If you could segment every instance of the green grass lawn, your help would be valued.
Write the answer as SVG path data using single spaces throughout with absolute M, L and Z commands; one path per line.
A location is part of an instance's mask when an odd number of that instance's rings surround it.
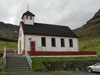
M 9 73 L 1 72 L 0 75 L 11 75 L 11 73 Z
M 98 56 L 98 59 L 100 59 L 100 39 L 90 39 L 92 40 L 81 41 L 79 42 L 80 50 L 83 51 L 96 51 Z
M 10 42 L 0 41 L 0 51 L 4 51 L 3 50 L 5 46 L 9 49 L 13 50 L 17 50 L 17 42 Z
M 3 58 L 0 58 L 0 70 L 3 71 L 3 66 L 4 68 L 3 63 Z

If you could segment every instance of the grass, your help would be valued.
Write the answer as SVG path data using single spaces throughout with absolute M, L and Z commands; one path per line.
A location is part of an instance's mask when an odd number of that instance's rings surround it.
M 3 71 L 3 58 L 0 58 L 0 70 Z
M 80 41 L 80 50 L 83 51 L 96 51 L 98 56 L 98 59 L 100 59 L 100 39 L 90 39 L 92 40 Z
M 11 73 L 9 73 L 1 72 L 0 75 L 11 75 Z
M 33 63 L 32 64 L 32 69 L 35 71 L 39 71 L 45 69 L 44 64 L 43 66 L 42 61 L 43 59 L 36 58 L 32 58 Z
M 17 42 L 10 42 L 0 41 L 0 51 L 4 51 L 3 50 L 5 46 L 9 49 L 13 50 L 17 50 Z

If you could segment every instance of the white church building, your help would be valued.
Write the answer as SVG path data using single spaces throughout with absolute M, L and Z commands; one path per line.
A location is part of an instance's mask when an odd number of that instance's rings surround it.
M 18 37 L 18 54 L 25 55 L 25 52 L 28 52 L 30 56 L 62 56 L 77 55 L 94 55 L 94 52 L 85 52 L 79 51 L 79 45 L 78 38 L 79 38 L 70 28 L 66 26 L 54 25 L 50 24 L 36 23 L 34 22 L 35 16 L 34 14 L 29 11 L 26 11 L 22 16 L 22 22 L 21 20 L 20 25 Z

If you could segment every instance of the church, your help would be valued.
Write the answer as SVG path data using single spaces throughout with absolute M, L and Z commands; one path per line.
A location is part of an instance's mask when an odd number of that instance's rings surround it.
M 19 30 L 18 39 L 18 54 L 25 55 L 26 51 L 30 56 L 38 56 L 36 57 L 41 56 L 42 58 L 42 56 L 46 57 L 44 56 L 71 56 L 80 55 L 78 56 L 83 55 L 94 55 L 97 53 L 93 52 L 80 52 L 79 49 L 79 40 L 78 42 L 79 37 L 67 26 L 63 26 L 50 24 L 36 23 L 35 23 L 34 19 L 35 21 L 35 14 L 31 13 L 30 11 L 26 11 L 22 16 L 22 20 L 19 25 L 20 26 Z

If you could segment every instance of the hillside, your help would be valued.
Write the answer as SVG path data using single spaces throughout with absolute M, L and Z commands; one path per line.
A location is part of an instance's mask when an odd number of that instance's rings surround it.
M 18 26 L 10 24 L 5 24 L 7 23 L 0 22 L 0 40 L 7 41 L 17 41 L 18 30 Z
M 86 24 L 81 27 L 74 30 L 80 37 L 80 40 L 82 40 L 95 39 L 100 38 L 100 10 L 96 13 L 95 14 Z

